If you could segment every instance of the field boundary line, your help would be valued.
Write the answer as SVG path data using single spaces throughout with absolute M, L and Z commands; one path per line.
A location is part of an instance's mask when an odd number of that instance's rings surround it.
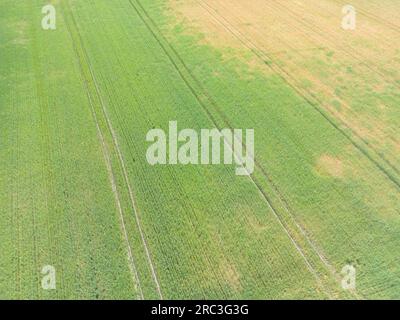
M 109 176 L 109 179 L 115 199 L 118 211 L 124 238 L 128 252 L 128 260 L 130 264 L 129 268 L 131 271 L 132 279 L 135 287 L 137 287 L 140 298 L 144 299 L 143 291 L 141 287 L 141 284 L 137 269 L 134 261 L 132 248 L 129 242 L 129 238 L 123 213 L 120 197 L 116 183 L 115 175 L 112 168 L 110 153 L 107 147 L 104 136 L 101 130 L 94 106 L 94 102 L 88 86 L 88 81 L 84 74 L 82 62 L 73 37 L 71 29 L 66 19 L 64 19 L 72 41 L 78 64 L 80 68 L 82 80 L 86 89 L 86 93 L 90 104 L 91 111 L 102 148 L 107 171 Z M 74 19 L 70 10 L 71 19 Z M 84 49 L 81 44 L 82 51 L 84 52 Z M 77 28 L 75 21 L 74 20 L 75 28 Z M 92 79 L 94 84 L 96 82 Z M 88 67 L 90 69 L 89 64 Z M 96 92 L 98 94 L 97 89 Z

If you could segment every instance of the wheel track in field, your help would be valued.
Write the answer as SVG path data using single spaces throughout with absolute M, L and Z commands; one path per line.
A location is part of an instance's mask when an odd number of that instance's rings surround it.
M 356 11 L 360 13 L 360 14 L 385 26 L 398 33 L 400 33 L 400 26 L 379 16 L 368 11 L 364 9 L 360 8 L 360 6 L 355 6 Z M 339 1 L 332 0 L 330 0 L 340 5 L 344 4 L 342 3 L 337 2 Z
M 332 272 L 333 276 L 335 277 L 338 282 L 340 282 L 341 278 L 339 276 L 336 271 L 329 262 L 324 255 L 319 255 L 321 259 L 328 267 Z M 307 232 L 304 228 L 299 225 L 298 226 L 300 230 L 309 241 L 312 247 L 318 252 L 321 250 L 317 246 L 312 240 L 308 238 Z M 223 24 L 219 19 L 215 18 L 219 23 L 223 25 L 225 29 L 226 29 L 236 37 L 239 41 L 243 43 L 244 42 L 240 39 Z M 353 293 L 357 298 L 361 299 L 363 298 L 361 294 L 355 291 L 352 291 L 352 295 Z M 257 51 L 255 52 L 249 47 L 246 44 L 245 46 L 252 51 L 258 56 Z M 285 203 L 285 207 L 288 208 L 288 205 L 284 198 L 282 199 Z M 253 44 L 256 48 L 256 49 L 262 52 L 264 51 L 260 49 Z M 211 12 L 209 13 L 213 16 L 214 16 Z M 270 59 L 269 55 L 266 57 Z M 204 9 L 208 11 L 207 9 L 203 7 Z M 240 30 L 238 32 L 241 34 Z M 264 61 L 264 59 L 261 60 Z
M 103 115 L 112 139 L 113 144 L 117 154 L 118 160 L 123 172 L 124 181 L 128 189 L 131 206 L 133 210 L 137 227 L 139 231 L 141 240 L 144 247 L 153 279 L 155 282 L 159 296 L 162 300 L 162 295 L 159 283 L 155 271 L 148 246 L 140 223 L 136 205 L 124 162 L 115 133 L 110 120 L 100 93 L 100 91 L 90 63 L 89 57 L 83 44 L 83 40 L 81 36 L 76 22 L 72 12 L 67 2 L 68 10 L 70 14 L 72 22 L 76 31 L 79 43 L 78 45 L 74 39 L 71 27 L 66 20 L 66 24 L 72 41 L 74 45 L 74 48 L 85 84 L 88 97 L 90 101 L 91 109 L 96 125 L 97 130 L 102 144 L 103 152 L 106 162 L 107 170 L 109 174 L 112 188 L 116 201 L 120 217 L 121 224 L 125 240 L 127 246 L 129 259 L 131 264 L 130 269 L 134 271 L 133 280 L 138 284 L 141 298 L 143 298 L 143 291 L 141 287 L 137 269 L 134 263 L 132 249 L 129 243 L 129 239 L 125 222 L 122 212 L 122 208 L 119 194 L 117 189 L 115 176 L 112 170 L 112 166 L 110 158 L 110 154 L 107 148 L 104 136 L 101 130 L 94 106 L 94 102 L 87 84 L 89 80 L 85 78 L 84 69 L 84 65 L 85 63 L 89 71 L 92 82 L 95 88 L 96 96 L 100 103 Z M 84 62 L 82 61 L 77 46 L 82 50 Z
M 293 210 L 287 201 L 284 196 L 279 190 L 279 189 L 269 176 L 266 170 L 258 163 L 258 167 L 264 176 L 271 185 L 278 196 L 279 200 L 285 209 L 291 216 L 295 225 L 307 240 L 313 249 L 318 255 L 321 261 L 323 261 L 325 265 L 329 268 L 335 273 L 336 273 L 332 265 L 325 256 L 322 252 L 322 249 L 317 247 L 317 245 L 312 241 L 307 233 L 309 233 L 305 229 L 296 218 L 294 214 L 293 215 Z M 201 5 L 198 1 L 196 2 Z M 217 22 L 221 24 L 218 20 Z M 203 9 L 208 10 L 204 8 L 204 6 Z
M 376 15 L 373 17 L 368 16 L 363 13 L 374 15 L 373 14 L 368 12 L 368 11 L 361 9 L 360 10 L 360 5 L 355 4 L 351 4 L 356 10 L 357 15 L 359 13 L 367 18 L 367 19 L 376 21 L 381 22 L 380 24 L 387 27 L 389 29 L 396 32 L 397 31 L 392 28 L 398 27 L 400 31 L 400 27 L 395 25 L 391 22 L 384 19 L 383 18 Z M 346 3 L 339 3 L 338 1 L 332 0 L 325 0 L 326 5 L 327 4 L 336 5 L 338 6 L 336 13 L 331 12 L 333 13 L 331 14 L 338 14 L 338 24 L 339 24 L 342 12 L 341 13 L 342 6 L 346 5 Z M 374 37 L 377 41 L 384 40 L 387 44 L 391 44 L 391 39 L 387 37 Z M 320 8 L 322 10 L 326 10 L 322 7 L 323 3 L 319 2 L 316 2 L 316 6 Z M 391 24 L 392 26 L 389 25 Z
M 357 56 L 358 55 L 353 54 L 351 50 L 346 50 L 346 46 L 341 45 L 335 45 L 335 40 L 331 35 L 330 39 L 326 39 L 329 34 L 326 33 L 322 34 L 319 30 L 317 25 L 310 21 L 306 22 L 304 19 L 300 19 L 296 12 L 284 5 L 283 5 L 281 1 L 274 1 L 273 3 L 267 2 L 271 5 L 275 4 L 282 7 L 287 11 L 291 13 L 293 17 L 295 17 L 297 21 L 315 34 L 328 40 L 333 47 L 337 47 L 339 52 L 341 51 L 350 57 L 358 61 L 362 65 L 366 67 L 369 70 L 377 74 L 385 81 L 399 88 L 400 90 L 400 85 L 394 82 L 395 79 L 389 79 L 385 73 L 381 71 L 381 68 L 375 64 L 368 63 L 364 61 L 366 60 L 365 55 L 361 55 Z M 397 171 L 396 172 L 400 174 L 400 170 L 396 168 L 392 169 Z M 304 33 L 310 40 L 312 38 L 308 34 Z M 379 42 L 379 39 L 375 37 L 374 39 Z M 341 63 L 342 67 L 345 64 Z M 395 165 L 388 163 L 392 166 Z
M 79 29 L 75 19 L 67 3 L 71 17 L 73 23 L 76 30 L 79 41 L 84 57 L 87 66 L 92 80 L 95 88 L 96 94 L 99 100 L 104 118 L 111 135 L 112 141 L 114 145 L 123 173 L 124 180 L 129 192 L 129 196 L 132 208 L 134 213 L 135 221 L 139 231 L 141 240 L 145 250 L 150 269 L 151 269 L 152 276 L 157 288 L 157 291 L 161 299 L 163 299 L 161 289 L 155 269 L 154 265 L 152 261 L 151 254 L 140 222 L 139 211 L 136 205 L 134 194 L 129 181 L 128 175 L 123 157 L 119 145 L 118 140 L 112 125 L 106 109 L 105 104 L 100 93 L 100 90 L 96 79 L 94 75 L 93 69 L 90 62 L 89 56 L 84 45 L 83 39 L 80 33 L 79 34 Z
M 95 103 L 89 88 L 88 84 L 89 80 L 85 76 L 83 64 L 77 48 L 77 45 L 72 35 L 72 30 L 66 18 L 65 22 L 72 41 L 75 53 L 77 58 L 78 64 L 80 68 L 82 80 L 85 86 L 85 90 L 88 98 L 91 110 L 92 115 L 96 126 L 96 128 L 101 145 L 109 179 L 116 203 L 118 211 L 121 224 L 122 231 L 127 250 L 129 265 L 134 286 L 138 289 L 139 295 L 143 300 L 143 294 L 140 282 L 138 275 L 137 269 L 134 262 L 132 251 L 128 238 L 126 226 L 124 218 L 122 213 L 122 209 L 119 192 L 116 185 L 116 181 L 114 173 L 112 169 L 110 154 L 106 144 L 104 136 L 100 128 L 99 121 L 95 109 L 94 105 Z M 70 13 L 73 20 L 72 12 Z M 74 28 L 77 28 L 76 24 Z M 69 11 L 71 9 L 68 7 Z
M 165 53 L 174 67 L 193 95 L 199 103 L 213 124 L 219 129 L 221 129 L 217 121 L 203 100 L 205 99 L 212 105 L 219 115 L 228 126 L 230 128 L 232 127 L 224 114 L 220 110 L 216 103 L 208 94 L 196 77 L 192 73 L 175 49 L 167 40 L 151 17 L 149 15 L 139 0 L 128 0 L 131 5 L 134 9 Z M 312 265 L 305 253 L 304 250 L 289 230 L 288 227 L 273 205 L 271 200 L 264 190 L 260 183 L 253 177 L 250 176 L 249 177 L 251 181 L 259 191 L 264 201 L 270 209 L 277 221 L 304 261 L 308 270 L 316 279 L 318 283 L 328 296 L 332 297 L 322 282 L 318 273 Z M 186 72 L 201 92 L 201 97 L 196 91 L 196 90 L 184 74 Z M 263 167 L 255 160 L 256 165 L 271 184 L 272 182 L 268 177 Z M 328 261 L 321 252 L 316 251 L 315 253 L 324 264 Z M 295 222 L 303 236 L 307 236 L 304 229 L 302 228 Z M 138 8 L 133 2 L 137 3 L 143 13 L 142 14 Z M 171 54 L 163 43 L 163 42 L 168 46 L 171 51 Z M 316 245 L 311 245 L 313 250 L 317 250 Z M 280 193 L 276 196 L 282 201 Z M 148 22 L 143 16 L 143 14 L 147 16 Z M 305 241 L 310 242 L 309 237 Z M 290 218 L 294 219 L 292 213 Z M 182 64 L 182 68 L 178 66 Z M 160 38 L 156 35 L 159 34 Z
M 325 1 L 326 5 L 328 3 L 334 6 L 335 5 L 337 5 L 338 6 L 336 11 L 335 12 L 331 11 L 328 13 L 332 13 L 332 15 L 338 14 L 338 25 L 342 16 L 340 16 L 341 12 L 341 4 L 340 4 L 334 0 L 331 1 L 333 2 L 329 2 L 332 0 L 327 0 Z M 392 43 L 391 38 L 389 37 L 384 36 L 384 37 L 375 36 L 373 37 L 377 42 L 383 40 L 387 45 L 391 45 Z M 322 0 L 321 2 L 316 2 L 315 5 L 317 7 L 321 10 L 323 11 L 327 11 L 326 10 L 323 6 Z M 355 7 L 356 11 L 358 10 L 359 6 L 354 4 L 351 5 L 354 7 Z M 367 19 L 372 20 L 374 20 L 367 17 L 366 16 Z M 386 29 L 390 29 L 393 31 L 390 27 Z M 379 18 L 379 19 L 384 20 L 383 18 Z M 345 31 L 347 30 L 342 30 Z
M 397 170 L 394 166 L 393 169 L 393 170 L 397 172 Z M 302 234 L 304 231 L 306 234 L 305 230 L 302 230 Z M 263 50 L 260 49 L 256 49 L 261 51 Z M 378 154 L 375 150 L 374 151 Z M 218 21 L 217 18 L 216 20 Z M 220 23 L 222 24 L 221 21 Z M 226 28 L 224 25 L 223 26 Z M 390 164 L 389 162 L 388 165 Z M 238 32 L 240 32 L 239 30 Z M 270 58 L 269 56 L 268 58 Z M 386 160 L 385 158 L 384 160 Z M 301 226 L 300 227 L 301 229 Z
M 357 56 L 350 51 L 345 49 L 345 46 L 341 46 L 335 45 L 335 41 L 332 37 L 328 37 L 326 32 L 323 36 L 318 30 L 318 26 L 311 22 L 307 22 L 303 19 L 299 19 L 295 12 L 277 0 L 272 3 L 268 2 L 268 4 L 272 6 L 275 4 L 283 8 L 288 12 L 292 14 L 293 17 L 309 30 L 320 37 L 322 37 L 328 41 L 332 47 L 337 47 L 339 52 L 343 52 L 343 53 L 359 62 L 360 65 L 362 65 L 374 73 L 379 75 L 379 77 L 387 83 L 395 86 L 400 89 L 400 85 L 395 83 L 394 79 L 389 79 L 380 69 L 377 65 L 365 62 L 366 59 L 364 55 Z M 340 121 L 347 126 L 355 136 L 374 152 L 377 156 L 378 155 L 385 164 L 398 175 L 400 175 L 400 170 L 389 160 L 380 152 L 377 151 L 367 140 L 363 138 L 354 130 L 348 125 L 344 121 Z M 309 35 L 305 33 L 302 33 L 310 39 L 312 38 Z M 343 100 L 335 95 L 333 95 L 337 98 L 342 101 Z M 341 67 L 345 65 L 340 62 Z M 391 140 L 395 141 L 392 137 Z M 347 104 L 346 102 L 343 103 Z
M 333 115 L 332 117 L 340 121 L 349 128 L 354 135 L 375 153 L 383 162 L 386 165 L 395 173 L 397 178 L 400 173 L 400 171 L 390 160 L 386 158 L 382 152 L 377 151 L 367 140 L 363 138 L 355 131 L 351 129 L 351 127 L 347 126 L 346 120 L 341 120 Z M 381 77 L 386 83 L 393 84 L 400 88 L 400 86 L 392 82 L 395 80 L 388 79 L 385 74 L 381 72 L 378 66 L 374 65 L 372 67 L 367 63 L 360 59 L 342 46 L 340 46 L 338 52 L 342 52 L 348 56 L 358 61 L 360 65 L 364 65 L 368 69 Z M 272 3 L 268 2 L 272 7 L 274 3 L 275 4 L 282 7 L 286 10 L 290 12 L 301 24 L 319 36 L 323 36 L 315 30 L 317 29 L 315 24 L 310 22 L 307 27 L 307 23 L 303 23 L 303 20 L 298 18 L 293 10 L 291 10 L 280 3 L 276 1 Z M 334 97 L 341 101 L 342 104 L 345 105 L 350 109 L 347 103 L 340 98 L 333 94 L 332 93 L 332 97 Z M 387 137 L 394 143 L 398 142 L 391 136 Z M 313 38 L 308 35 L 305 33 L 303 34 L 313 42 Z M 330 44 L 335 46 L 334 41 L 330 41 Z M 327 39 L 326 34 L 323 38 Z M 343 66 L 343 62 L 339 64 Z M 297 65 L 294 63 L 295 67 Z M 326 87 L 325 85 L 322 86 Z
M 232 34 L 249 49 L 255 53 L 258 57 L 258 55 L 257 51 L 253 51 L 250 47 L 247 46 L 241 38 L 236 36 L 231 30 L 217 18 L 215 18 L 219 23 L 223 25 L 225 29 L 226 29 Z M 352 293 L 358 298 L 362 298 L 359 293 L 358 293 L 354 291 Z M 264 52 L 254 44 L 252 43 L 256 49 L 262 52 Z M 323 256 L 320 256 L 321 260 L 322 260 L 325 262 L 327 262 Z M 206 11 L 208 11 L 211 15 L 215 17 L 210 11 L 203 7 Z M 306 231 L 302 229 L 300 225 L 300 227 L 301 231 L 303 232 Z M 221 18 L 223 18 L 226 22 L 226 19 L 225 18 L 221 16 Z M 270 58 L 267 54 L 266 57 L 270 59 Z M 237 30 L 238 33 L 241 34 L 241 32 Z M 334 277 L 336 273 L 334 270 Z M 215 9 L 211 8 L 211 9 L 216 11 Z M 234 28 L 232 25 L 230 26 L 233 28 Z M 227 23 L 230 25 L 228 21 Z M 338 280 L 339 280 L 338 276 L 337 279 Z M 251 42 L 250 40 L 247 41 Z M 201 0 L 199 1 L 203 2 Z M 208 6 L 209 8 L 211 7 L 209 6 Z M 264 61 L 264 59 L 261 60 Z M 315 246 L 313 245 L 312 245 L 313 247 Z
M 377 3 L 377 1 L 375 1 L 371 3 L 368 3 L 368 5 L 370 8 L 375 10 L 378 11 L 382 9 L 382 4 Z M 395 12 L 392 11 L 391 14 L 391 18 L 392 16 L 393 20 L 397 19 L 398 20 L 400 19 L 400 15 L 396 15 Z M 355 4 L 352 6 L 357 7 L 358 7 L 358 4 Z M 394 24 L 393 22 L 389 21 L 387 22 Z M 380 18 L 381 16 L 379 15 L 375 15 Z M 392 9 L 394 10 L 393 6 Z M 400 25 L 399 26 L 400 28 Z
M 294 211 L 289 204 L 278 188 L 270 178 L 264 168 L 260 164 L 259 168 L 262 172 L 265 177 L 270 183 L 273 187 L 275 192 L 278 194 L 278 198 L 286 212 L 291 216 L 295 225 L 298 229 L 302 235 L 307 241 L 319 258 L 325 265 L 337 282 L 340 282 L 341 279 L 338 274 L 337 271 L 329 261 L 327 257 L 322 253 L 322 249 L 312 240 L 312 235 L 310 238 L 310 233 L 301 224 L 297 219 L 294 213 Z M 352 293 L 358 298 L 362 298 L 354 290 Z M 222 23 L 216 19 L 218 23 Z M 203 8 L 208 11 L 204 6 Z M 200 5 L 202 4 L 197 1 Z
M 114 174 L 112 170 L 110 157 L 108 149 L 103 135 L 100 128 L 99 123 L 94 107 L 94 102 L 87 84 L 87 79 L 84 78 L 81 62 L 79 59 L 79 55 L 76 50 L 74 42 L 73 44 L 75 53 L 77 57 L 79 68 L 80 66 L 81 76 L 82 82 L 84 83 L 85 89 L 89 103 L 91 113 L 95 123 L 96 129 L 101 146 L 104 159 L 106 166 L 107 171 L 115 200 L 118 211 L 124 238 L 128 251 L 128 261 L 132 264 L 128 267 L 131 269 L 131 273 L 133 280 L 134 285 L 138 284 L 139 293 L 142 299 L 143 297 L 139 279 L 137 275 L 137 271 L 134 262 L 131 248 L 128 239 L 124 219 L 122 215 L 122 208 L 118 191 L 116 185 L 115 178 Z M 71 32 L 66 19 L 64 19 L 68 29 L 68 32 Z M 73 43 L 73 39 L 71 35 L 70 36 Z
M 103 135 L 99 126 L 99 122 L 96 115 L 94 107 L 94 102 L 88 93 L 87 93 L 90 105 L 91 105 L 91 110 L 94 121 L 95 121 L 97 133 L 103 149 L 103 154 L 110 182 L 119 214 L 120 223 L 122 230 L 124 239 L 128 252 L 128 256 L 129 266 L 131 273 L 134 286 L 138 289 L 140 299 L 144 299 L 143 293 L 137 269 L 134 260 L 131 246 L 130 245 L 124 217 L 123 218 L 122 204 L 121 206 L 120 196 L 117 188 L 116 181 L 112 167 L 110 155 Z M 88 92 L 90 90 L 87 88 Z
M 318 105 L 323 105 L 322 101 L 312 95 L 309 91 L 299 88 L 296 84 L 296 80 L 284 69 L 278 65 L 268 65 L 264 63 L 266 59 L 273 61 L 270 56 L 234 27 L 222 16 L 219 13 L 215 12 L 215 14 L 203 6 L 203 8 L 221 24 L 224 28 L 244 45 L 248 49 L 254 53 L 266 66 L 268 68 L 272 70 L 315 110 L 326 120 L 328 121 L 330 125 L 340 133 L 358 150 L 375 165 L 380 172 L 393 183 L 396 187 L 400 189 L 400 180 L 396 177 L 374 158 L 377 157 L 380 159 L 382 158 L 374 150 L 375 157 L 369 153 L 366 149 L 370 149 L 368 145 L 364 146 L 354 140 L 352 136 L 346 132 L 346 130 L 353 131 L 346 124 L 332 116 L 330 112 L 327 112 L 318 107 Z M 207 4 L 206 4 L 211 10 L 216 11 Z M 359 138 L 364 145 L 366 143 L 360 138 Z M 222 18 L 225 22 L 225 23 L 221 21 Z M 341 128 L 341 126 L 345 127 L 346 129 Z M 201 4 L 205 4 L 203 0 Z M 220 18 L 216 17 L 216 13 Z M 336 123 L 337 120 L 339 124 Z
M 265 169 L 260 164 L 255 161 L 255 162 L 262 173 L 267 180 L 272 186 L 275 192 L 278 196 L 278 198 L 285 210 L 290 216 L 294 224 L 308 243 L 315 253 L 331 273 L 334 278 L 338 281 L 341 281 L 335 269 L 326 256 L 322 253 L 322 249 L 310 238 L 309 233 L 298 221 L 295 216 L 291 207 L 274 182 L 269 177 Z M 356 291 L 352 292 L 357 298 L 362 298 Z M 213 15 L 212 16 L 221 24 L 223 23 L 219 20 Z M 201 5 L 198 0 L 196 2 Z M 207 12 L 208 10 L 202 6 Z M 223 25 L 225 29 L 227 27 Z
M 351 129 L 345 123 L 341 122 L 341 124 L 345 125 L 348 129 L 352 131 L 355 136 L 359 139 L 372 150 L 378 156 L 385 162 L 385 164 L 389 166 L 395 172 L 400 174 L 400 171 L 392 164 L 382 155 L 370 146 L 370 144 Z M 272 60 L 274 60 L 265 53 L 265 51 L 259 48 L 253 43 L 254 47 L 258 50 L 264 53 L 266 57 Z M 375 72 L 379 72 L 364 63 L 371 71 Z M 381 73 L 380 72 L 381 77 L 385 79 L 386 81 L 385 75 Z M 312 96 L 312 94 L 308 94 L 311 96 L 316 100 L 318 100 L 318 99 Z M 352 56 L 352 57 L 357 59 L 357 57 L 353 55 Z M 347 52 L 345 52 L 349 55 L 351 54 Z M 322 104 L 322 101 L 318 103 Z M 249 41 L 250 42 L 251 41 L 247 39 L 247 41 Z M 241 33 L 240 31 L 237 32 Z
M 188 219 L 192 232 L 195 233 L 196 231 L 196 226 L 190 218 L 189 221 Z M 123 129 L 121 129 L 121 135 L 124 136 L 125 139 L 129 140 L 129 138 L 125 133 Z M 176 187 L 178 189 L 181 191 L 183 190 L 181 184 L 177 182 Z M 211 263 L 209 257 L 207 257 L 206 260 L 209 266 L 213 266 L 215 265 Z M 119 120 L 117 121 L 122 121 L 120 116 L 117 111 L 115 116 L 117 120 L 118 118 Z M 188 204 L 192 212 L 195 212 L 195 210 L 191 204 Z M 225 287 L 224 289 L 223 286 L 218 287 L 220 288 L 221 292 L 226 293 L 225 291 Z M 128 149 L 128 153 L 133 157 L 133 156 L 132 152 Z M 134 96 L 136 103 L 138 103 L 140 105 L 139 101 Z M 203 289 L 202 292 L 204 294 L 203 297 L 207 297 Z M 223 253 L 222 254 L 225 258 L 225 254 Z M 216 272 L 215 275 L 216 276 L 217 276 Z

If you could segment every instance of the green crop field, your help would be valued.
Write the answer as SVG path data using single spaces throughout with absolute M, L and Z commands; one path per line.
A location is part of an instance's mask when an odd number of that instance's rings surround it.
M 400 299 L 400 2 L 393 0 L 354 0 L 352 4 L 357 11 L 357 26 L 354 31 L 341 28 L 343 0 L 248 0 L 0 0 L 0 299 Z M 151 165 L 146 157 L 150 143 L 146 137 L 150 130 L 159 128 L 168 133 L 170 121 L 176 121 L 179 129 L 254 129 L 254 172 L 242 176 L 235 174 L 236 164 L 179 164 Z M 43 29 L 44 5 L 55 7 L 55 30 Z M 344 286 L 348 266 L 354 270 L 354 286 Z M 54 270 L 54 288 L 46 288 L 48 266 Z

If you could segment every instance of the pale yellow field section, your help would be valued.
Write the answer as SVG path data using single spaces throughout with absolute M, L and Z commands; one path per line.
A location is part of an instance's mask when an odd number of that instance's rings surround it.
M 179 17 L 187 22 L 205 35 L 204 41 L 216 46 L 253 51 L 255 60 L 247 60 L 252 67 L 260 67 L 266 72 L 275 72 L 282 77 L 302 95 L 316 105 L 358 144 L 368 149 L 369 156 L 376 159 L 392 176 L 400 176 L 400 127 L 397 120 L 400 116 L 400 2 L 391 0 L 377 1 L 356 0 L 351 2 L 355 15 L 356 22 L 354 30 L 345 30 L 342 24 L 348 13 L 348 1 L 334 0 L 193 0 L 184 1 L 171 0 L 171 5 Z M 276 66 L 271 69 L 266 68 L 265 64 Z

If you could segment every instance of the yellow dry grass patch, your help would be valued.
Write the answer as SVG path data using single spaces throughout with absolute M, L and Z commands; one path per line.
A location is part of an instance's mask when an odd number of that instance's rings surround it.
M 201 43 L 215 45 L 221 47 L 230 47 L 237 46 L 236 41 L 227 36 L 226 31 L 214 18 L 205 12 L 203 7 L 197 1 L 191 0 L 170 0 L 170 6 L 175 11 L 179 21 L 184 21 L 188 26 L 192 26 L 198 31 L 199 31 L 205 36 Z
M 397 140 L 400 135 L 400 130 L 393 118 L 386 116 L 398 107 L 396 103 L 385 101 L 384 97 L 391 94 L 387 88 L 394 84 L 399 75 L 400 65 L 400 34 L 395 25 L 387 24 L 396 22 L 392 8 L 400 8 L 399 4 L 392 4 L 390 10 L 375 0 L 370 7 L 366 1 L 358 0 L 354 4 L 359 11 L 356 30 L 348 32 L 341 27 L 343 1 L 335 0 L 301 0 L 291 1 L 277 0 L 273 1 L 257 0 L 170 0 L 171 7 L 180 21 L 186 21 L 189 32 L 198 31 L 203 35 L 201 42 L 219 48 L 231 48 L 235 57 L 245 61 L 250 71 L 259 71 L 270 74 L 278 71 L 285 80 L 289 74 L 291 83 L 308 96 L 318 97 L 320 107 L 329 112 L 331 116 L 352 130 L 354 134 L 366 139 L 370 147 L 381 153 L 393 164 L 398 164 L 397 149 L 393 143 L 387 143 L 388 139 Z M 279 65 L 281 69 L 270 70 L 263 61 L 254 55 L 249 59 L 249 47 L 265 56 L 264 60 L 274 65 Z M 371 92 L 374 97 L 368 97 Z M 360 110 L 365 103 L 365 109 Z
M 16 37 L 11 41 L 12 45 L 19 45 L 23 46 L 29 43 L 29 42 L 28 38 L 26 34 L 28 29 L 28 23 L 25 21 L 20 21 L 16 23 L 11 27 L 16 31 Z
M 240 291 L 241 288 L 240 277 L 239 273 L 237 271 L 235 266 L 224 258 L 224 260 L 223 258 L 219 267 L 221 273 L 224 279 L 229 286 L 235 291 Z
M 344 174 L 344 169 L 343 162 L 339 159 L 329 155 L 325 154 L 320 157 L 317 161 L 316 168 L 316 170 L 320 175 L 333 177 L 336 178 L 342 178 Z
M 252 231 L 257 233 L 261 233 L 267 230 L 267 226 L 261 222 L 253 215 L 248 215 L 249 225 Z

